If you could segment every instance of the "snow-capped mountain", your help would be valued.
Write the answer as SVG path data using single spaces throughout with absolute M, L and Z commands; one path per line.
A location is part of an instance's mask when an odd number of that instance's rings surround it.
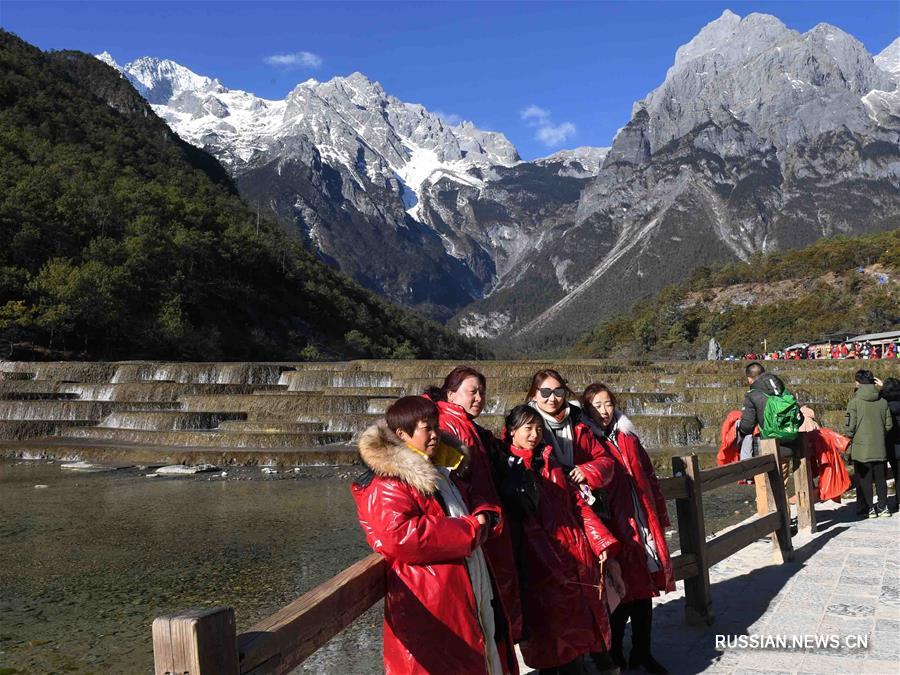
M 283 139 L 305 136 L 325 160 L 341 165 L 354 175 L 372 180 L 401 180 L 405 199 L 413 205 L 422 186 L 446 176 L 469 186 L 482 184 L 472 169 L 514 165 L 520 161 L 515 147 L 501 133 L 479 130 L 469 121 L 452 127 L 438 115 L 417 104 L 403 102 L 387 94 L 378 82 L 373 82 L 359 72 L 322 82 L 311 79 L 297 85 L 284 100 L 267 100 L 244 91 L 228 89 L 217 80 L 197 74 L 170 60 L 142 57 L 119 68 L 156 110 L 184 140 L 219 153 L 236 175 L 251 167 L 257 158 Z M 112 57 L 105 52 L 97 57 L 118 68 Z
M 483 294 L 494 281 L 495 267 L 490 255 L 465 234 L 423 222 L 422 205 L 435 185 L 448 183 L 474 191 L 481 191 L 498 170 L 516 166 L 521 161 L 514 146 L 500 133 L 481 130 L 468 121 L 453 126 L 419 104 L 401 102 L 359 72 L 320 83 L 312 79 L 297 85 L 284 100 L 268 100 L 240 90 L 226 88 L 216 79 L 199 75 L 170 60 L 143 57 L 120 67 L 107 52 L 97 57 L 119 70 L 183 139 L 214 154 L 237 179 L 245 198 L 269 207 L 288 228 L 296 228 L 323 256 L 364 284 L 400 302 L 416 306 L 442 319 Z

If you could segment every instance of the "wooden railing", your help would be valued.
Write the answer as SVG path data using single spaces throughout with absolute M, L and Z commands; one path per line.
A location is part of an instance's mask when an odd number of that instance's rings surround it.
M 155 619 L 152 626 L 155 675 L 265 675 L 289 673 L 384 596 L 385 561 L 373 553 L 242 633 L 237 635 L 234 612 L 231 608 L 198 609 Z M 675 499 L 681 552 L 672 559 L 676 580 L 685 580 L 685 620 L 709 624 L 714 620 L 708 568 L 766 535 L 771 535 L 774 559 L 780 563 L 793 558 L 789 513 L 776 442 L 763 440 L 760 456 L 701 472 L 697 455 L 673 458 L 673 476 L 659 481 L 665 498 Z M 754 476 L 757 492 L 757 516 L 707 541 L 703 513 L 703 495 L 711 490 Z M 806 450 L 800 452 L 800 464 L 793 477 L 798 501 L 798 522 L 800 529 L 815 530 L 815 493 Z

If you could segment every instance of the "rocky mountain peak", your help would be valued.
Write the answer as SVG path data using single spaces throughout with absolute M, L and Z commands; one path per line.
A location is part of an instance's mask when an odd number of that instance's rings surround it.
M 894 90 L 893 79 L 877 67 L 861 42 L 832 25 L 820 24 L 803 35 L 786 27 L 778 18 L 763 14 L 751 14 L 742 19 L 728 12 L 701 30 L 695 38 L 681 48 L 663 83 L 634 106 L 632 121 L 618 133 L 607 161 L 643 162 L 666 145 L 706 123 L 726 125 L 734 119 L 746 124 L 759 136 L 782 148 L 801 139 L 846 126 L 858 131 L 869 124 L 871 116 L 863 99 L 871 90 Z
M 152 57 L 141 57 L 125 65 L 123 69 L 126 75 L 143 89 L 142 93 L 151 104 L 162 104 L 186 92 L 197 93 L 212 92 L 223 89 L 217 80 L 200 75 L 171 60 Z
M 728 65 L 754 56 L 774 42 L 796 32 L 790 30 L 776 17 L 764 14 L 752 13 L 743 19 L 727 9 L 719 18 L 708 24 L 691 40 L 676 51 L 675 62 L 666 75 L 667 80 L 689 63 L 703 57 L 712 56 L 721 63 Z
M 900 37 L 898 37 L 874 58 L 874 62 L 880 69 L 893 75 L 896 79 L 900 80 Z

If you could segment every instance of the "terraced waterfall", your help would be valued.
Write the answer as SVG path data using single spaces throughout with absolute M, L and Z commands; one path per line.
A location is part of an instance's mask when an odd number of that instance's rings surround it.
M 0 362 L 0 453 L 4 456 L 150 464 L 157 463 L 271 465 L 344 464 L 354 462 L 353 436 L 382 413 L 397 396 L 419 393 L 428 385 L 438 384 L 455 363 L 430 361 L 356 361 L 331 363 L 176 363 Z M 580 360 L 550 363 L 523 361 L 477 363 L 488 378 L 488 404 L 479 422 L 496 431 L 506 410 L 523 399 L 533 371 L 548 365 L 558 367 L 576 391 L 593 381 L 603 381 L 620 394 L 620 407 L 633 419 L 647 448 L 659 450 L 718 445 L 719 427 L 727 412 L 740 406 L 746 387 L 742 364 L 731 362 L 625 362 Z M 811 406 L 824 426 L 837 426 L 853 389 L 852 372 L 864 364 L 882 378 L 900 373 L 898 364 L 887 361 L 797 361 L 767 364 L 786 382 L 802 404 Z

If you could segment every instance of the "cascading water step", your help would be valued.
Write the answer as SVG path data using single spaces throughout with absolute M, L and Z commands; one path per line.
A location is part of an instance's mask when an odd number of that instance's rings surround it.
M 176 402 L 181 395 L 223 394 L 250 394 L 256 391 L 273 391 L 284 390 L 282 385 L 183 383 L 159 382 L 135 382 L 118 384 L 92 384 L 74 383 L 64 384 L 57 387 L 58 391 L 75 394 L 83 400 L 114 401 L 135 401 Z
M 225 421 L 246 419 L 246 413 L 238 412 L 197 412 L 167 411 L 159 412 L 135 411 L 133 412 L 113 412 L 99 424 L 97 428 L 111 428 L 156 431 L 209 430 L 217 428 Z
M 0 440 L 22 440 L 40 437 L 58 435 L 63 429 L 75 426 L 90 426 L 97 423 L 93 420 L 65 420 L 61 421 L 47 420 L 0 420 Z
M 219 384 L 244 384 L 277 385 L 284 372 L 293 370 L 292 365 L 243 362 L 231 363 L 183 363 L 145 362 L 118 365 L 111 379 L 112 383 L 159 381 L 166 381 L 178 383 Z
M 0 401 L 0 420 L 83 420 L 87 419 L 99 421 L 114 411 L 121 411 L 147 409 L 170 409 L 178 404 L 159 402 L 123 402 L 101 401 L 67 400 L 63 401 L 49 400 L 37 400 L 35 401 Z
M 55 400 L 75 400 L 79 398 L 78 394 L 64 392 L 30 391 L 11 392 L 0 392 L 0 401 L 33 401 L 46 400 L 50 401 Z
M 250 395 L 189 395 L 181 397 L 183 409 L 189 411 L 228 411 L 254 413 L 262 413 L 266 416 L 276 416 L 299 415 L 315 413 L 362 413 L 367 412 L 369 397 L 359 396 L 326 395 L 306 392 L 270 392 Z
M 334 445 L 291 448 L 263 447 L 222 448 L 201 446 L 173 446 L 133 443 L 110 439 L 85 439 L 62 437 L 16 441 L 0 441 L 0 456 L 19 458 L 63 459 L 68 461 L 109 462 L 127 462 L 146 465 L 177 464 L 191 465 L 208 464 L 219 466 L 237 465 L 254 466 L 308 466 L 347 465 L 355 463 L 358 457 L 356 448 L 350 445 Z
M 296 433 L 326 431 L 328 426 L 324 423 L 316 421 L 308 422 L 294 422 L 276 418 L 268 419 L 260 419 L 241 421 L 225 421 L 220 423 L 218 428 L 222 431 L 253 433 Z
M 381 388 L 393 386 L 392 373 L 387 371 L 349 372 L 333 371 L 298 370 L 283 373 L 279 382 L 288 386 L 290 391 L 317 391 L 333 388 Z
M 20 372 L 8 371 L 0 371 L 0 382 L 6 381 L 13 382 L 21 382 L 31 380 L 33 380 L 35 376 L 35 372 L 28 372 L 24 371 Z
M 331 431 L 317 432 L 275 433 L 254 433 L 210 430 L 182 431 L 151 431 L 136 429 L 120 429 L 95 427 L 65 429 L 64 438 L 77 439 L 97 439 L 158 446 L 241 448 L 247 447 L 266 448 L 302 448 L 339 443 L 350 442 L 352 433 Z

